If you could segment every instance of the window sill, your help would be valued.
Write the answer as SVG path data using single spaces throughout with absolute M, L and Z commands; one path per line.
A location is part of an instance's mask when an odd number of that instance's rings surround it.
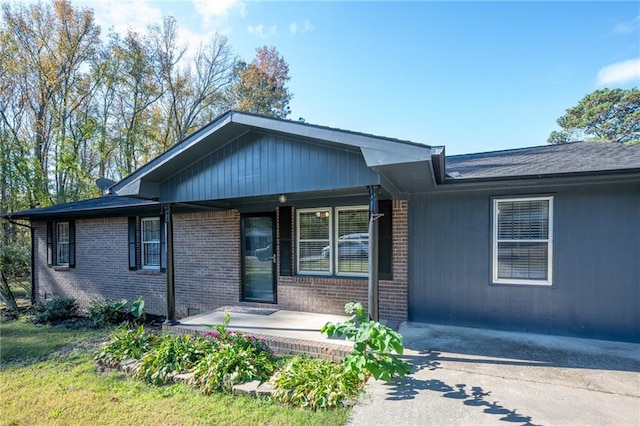
M 69 271 L 70 269 L 71 268 L 67 265 L 55 265 L 52 267 L 54 271 Z
M 333 275 L 315 274 L 311 274 L 300 273 L 293 275 L 293 277 L 300 278 L 308 278 L 331 279 L 345 279 L 364 280 L 368 279 L 368 275 Z
M 492 282 L 491 285 L 493 286 L 526 287 L 554 287 L 554 284 L 550 282 L 542 282 L 528 281 L 524 282 L 512 281 L 501 281 L 497 282 Z
M 147 269 L 137 269 L 139 270 L 135 270 L 135 273 L 139 275 L 164 275 L 164 272 L 160 271 L 161 270 Z

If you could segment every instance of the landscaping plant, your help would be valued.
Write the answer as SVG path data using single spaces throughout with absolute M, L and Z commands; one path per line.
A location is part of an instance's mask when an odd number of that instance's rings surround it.
M 345 401 L 354 399 L 363 387 L 364 382 L 353 372 L 327 359 L 312 358 L 308 356 L 295 356 L 281 369 L 274 374 L 271 380 L 275 390 L 274 397 L 280 401 L 292 405 L 316 410 L 320 408 L 333 408 L 343 405 Z
M 79 306 L 74 298 L 69 298 L 57 296 L 51 300 L 37 303 L 35 306 L 35 310 L 36 314 L 34 318 L 34 322 L 40 324 L 69 319 L 76 316 Z
M 224 324 L 213 326 L 217 331 L 203 335 L 213 346 L 213 351 L 207 354 L 194 368 L 192 382 L 203 394 L 210 394 L 215 390 L 230 391 L 235 384 L 243 383 L 248 381 L 257 380 L 266 381 L 271 375 L 274 368 L 274 359 L 270 349 L 260 340 L 252 336 L 246 336 L 236 331 L 227 331 L 230 317 L 226 311 Z
M 329 321 L 320 331 L 330 338 L 334 336 L 343 337 L 354 342 L 353 352 L 342 360 L 346 370 L 353 372 L 362 380 L 366 379 L 369 374 L 375 378 L 389 381 L 395 376 L 402 377 L 412 370 L 410 365 L 397 357 L 403 353 L 402 336 L 388 327 L 376 321 L 370 320 L 361 303 L 357 302 L 350 302 L 345 305 L 345 312 L 351 316 L 349 320 L 335 325 Z
M 98 298 L 91 301 L 87 307 L 86 312 L 93 326 L 97 328 L 106 327 L 112 325 L 121 324 L 127 320 L 127 314 L 123 309 L 127 304 L 127 300 L 116 301 Z
M 150 348 L 148 352 L 142 356 L 138 376 L 148 382 L 153 384 L 160 385 L 167 383 L 168 379 L 174 374 L 185 373 L 190 371 L 194 367 L 208 354 L 213 350 L 213 344 L 208 340 L 201 337 L 194 337 L 189 335 L 183 336 L 172 336 L 168 335 L 160 338 L 159 343 Z
M 118 367 L 119 362 L 130 359 L 139 359 L 159 342 L 159 337 L 153 334 L 146 333 L 142 325 L 134 329 L 126 327 L 121 327 L 113 333 L 111 338 L 94 357 L 95 361 L 110 368 Z

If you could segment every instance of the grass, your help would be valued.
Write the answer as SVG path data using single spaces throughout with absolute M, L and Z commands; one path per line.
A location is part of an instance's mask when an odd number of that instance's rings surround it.
M 270 425 L 341 425 L 346 422 L 349 410 L 345 409 L 311 411 L 282 406 L 270 400 L 224 394 L 204 396 L 184 385 L 161 387 L 152 386 L 118 373 L 98 375 L 93 364 L 91 351 L 87 351 L 82 343 L 105 338 L 109 331 L 71 330 L 62 327 L 36 326 L 23 319 L 9 322 L 4 320 L 0 325 L 0 351 L 2 362 L 0 369 L 0 425 L 37 424 L 41 425 L 56 424 L 74 425 L 78 424 L 131 425 L 155 424 L 172 425 L 228 425 L 247 424 Z M 68 348 L 72 341 L 80 349 L 55 352 L 61 348 Z

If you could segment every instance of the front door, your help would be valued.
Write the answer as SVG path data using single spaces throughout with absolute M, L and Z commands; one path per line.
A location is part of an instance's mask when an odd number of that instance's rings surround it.
M 243 300 L 259 302 L 276 303 L 276 290 L 275 286 L 276 268 L 275 243 L 274 238 L 274 215 L 270 213 L 243 215 L 242 220 L 242 252 Z

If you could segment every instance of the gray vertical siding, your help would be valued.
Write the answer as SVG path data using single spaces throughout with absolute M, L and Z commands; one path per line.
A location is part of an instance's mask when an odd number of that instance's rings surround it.
M 550 188 L 543 191 L 484 191 L 457 193 L 423 194 L 411 196 L 409 208 L 409 320 L 473 326 L 487 326 L 505 329 L 640 341 L 640 184 L 618 184 Z M 554 195 L 554 219 L 553 286 L 491 285 L 491 198 L 496 195 Z
M 379 177 L 367 166 L 361 153 L 293 140 L 276 136 L 256 133 L 248 133 L 212 153 L 167 179 L 160 185 L 161 199 L 168 201 L 186 201 L 209 200 L 285 193 L 336 189 L 371 185 L 379 183 Z

